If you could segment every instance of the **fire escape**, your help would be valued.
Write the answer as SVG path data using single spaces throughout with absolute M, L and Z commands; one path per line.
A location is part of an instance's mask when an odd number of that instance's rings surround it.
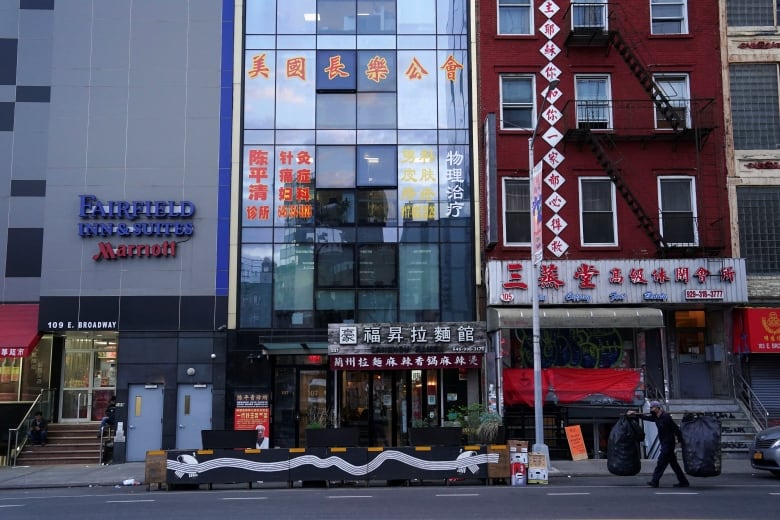
M 607 52 L 614 48 L 647 94 L 647 98 L 638 100 L 572 101 L 563 108 L 566 141 L 587 145 L 637 219 L 640 227 L 655 245 L 659 257 L 675 256 L 675 252 L 662 234 L 659 226 L 645 210 L 634 195 L 618 165 L 609 152 L 616 151 L 618 141 L 648 142 L 653 141 L 669 141 L 673 147 L 694 144 L 698 153 L 714 128 L 714 99 L 670 99 L 654 78 L 638 54 L 641 40 L 629 41 L 633 32 L 627 23 L 628 17 L 616 15 L 615 5 L 594 1 L 590 3 L 571 3 L 565 17 L 568 32 L 565 42 L 566 51 L 570 53 L 576 48 L 602 48 Z M 706 252 L 703 247 L 697 252 L 709 255 L 717 254 L 721 246 L 710 246 Z M 649 117 L 655 117 L 655 126 L 648 125 Z

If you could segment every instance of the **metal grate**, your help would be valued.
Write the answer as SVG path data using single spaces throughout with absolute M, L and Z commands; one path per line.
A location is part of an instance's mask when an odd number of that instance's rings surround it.
M 760 187 L 746 187 L 737 189 L 737 198 L 741 256 L 746 258 L 747 274 L 780 274 L 780 226 L 780 222 L 777 217 L 780 212 L 780 186 L 762 186 Z
M 730 66 L 731 104 L 734 143 L 736 150 L 777 149 L 780 145 L 780 109 L 778 99 L 778 70 L 776 64 L 736 64 Z

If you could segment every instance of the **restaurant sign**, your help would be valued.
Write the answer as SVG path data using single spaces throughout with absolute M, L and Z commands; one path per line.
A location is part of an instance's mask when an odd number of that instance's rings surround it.
M 409 355 L 416 354 L 433 356 L 429 364 L 442 362 L 452 362 L 453 357 L 443 358 L 439 354 L 483 354 L 486 350 L 486 322 L 410 322 L 402 323 L 328 324 L 328 345 L 329 355 Z M 398 362 L 407 362 L 399 357 Z

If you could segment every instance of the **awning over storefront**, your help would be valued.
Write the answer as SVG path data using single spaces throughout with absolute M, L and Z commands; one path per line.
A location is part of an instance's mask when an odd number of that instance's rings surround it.
M 559 404 L 572 404 L 586 401 L 594 396 L 622 403 L 631 403 L 641 388 L 640 371 L 636 369 L 598 369 L 553 368 L 542 370 L 542 394 L 546 400 L 552 400 Z M 505 369 L 503 373 L 504 389 L 504 401 L 506 405 L 520 405 L 533 406 L 534 394 L 533 369 Z
M 740 308 L 734 310 L 733 343 L 733 352 L 738 354 L 755 353 L 780 353 L 780 308 Z
M 29 356 L 40 339 L 40 334 L 38 328 L 38 304 L 0 304 L 0 357 L 20 358 Z
M 310 354 L 327 355 L 328 347 L 327 342 L 263 342 L 259 347 L 268 351 L 268 353 L 276 355 L 305 355 Z
M 551 308 L 539 310 L 540 327 L 553 328 L 635 328 L 647 329 L 663 327 L 663 315 L 660 309 L 645 307 L 615 307 L 579 307 L 575 308 Z M 504 308 L 490 307 L 487 313 L 487 331 L 491 332 L 505 328 L 515 328 L 528 329 L 532 328 L 532 312 L 530 308 L 508 307 Z

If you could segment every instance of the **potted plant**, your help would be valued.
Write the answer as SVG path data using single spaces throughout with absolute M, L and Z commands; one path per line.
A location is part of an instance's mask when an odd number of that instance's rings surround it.
M 344 447 L 357 446 L 359 443 L 359 428 L 346 427 L 338 428 L 333 426 L 336 424 L 332 411 L 319 407 L 310 409 L 308 416 L 308 420 L 305 432 L 307 448 L 322 447 L 334 447 L 332 446 Z
M 505 432 L 502 418 L 497 414 L 493 412 L 483 412 L 480 416 L 480 422 L 476 432 L 477 439 L 482 443 L 489 444 L 504 443 Z

